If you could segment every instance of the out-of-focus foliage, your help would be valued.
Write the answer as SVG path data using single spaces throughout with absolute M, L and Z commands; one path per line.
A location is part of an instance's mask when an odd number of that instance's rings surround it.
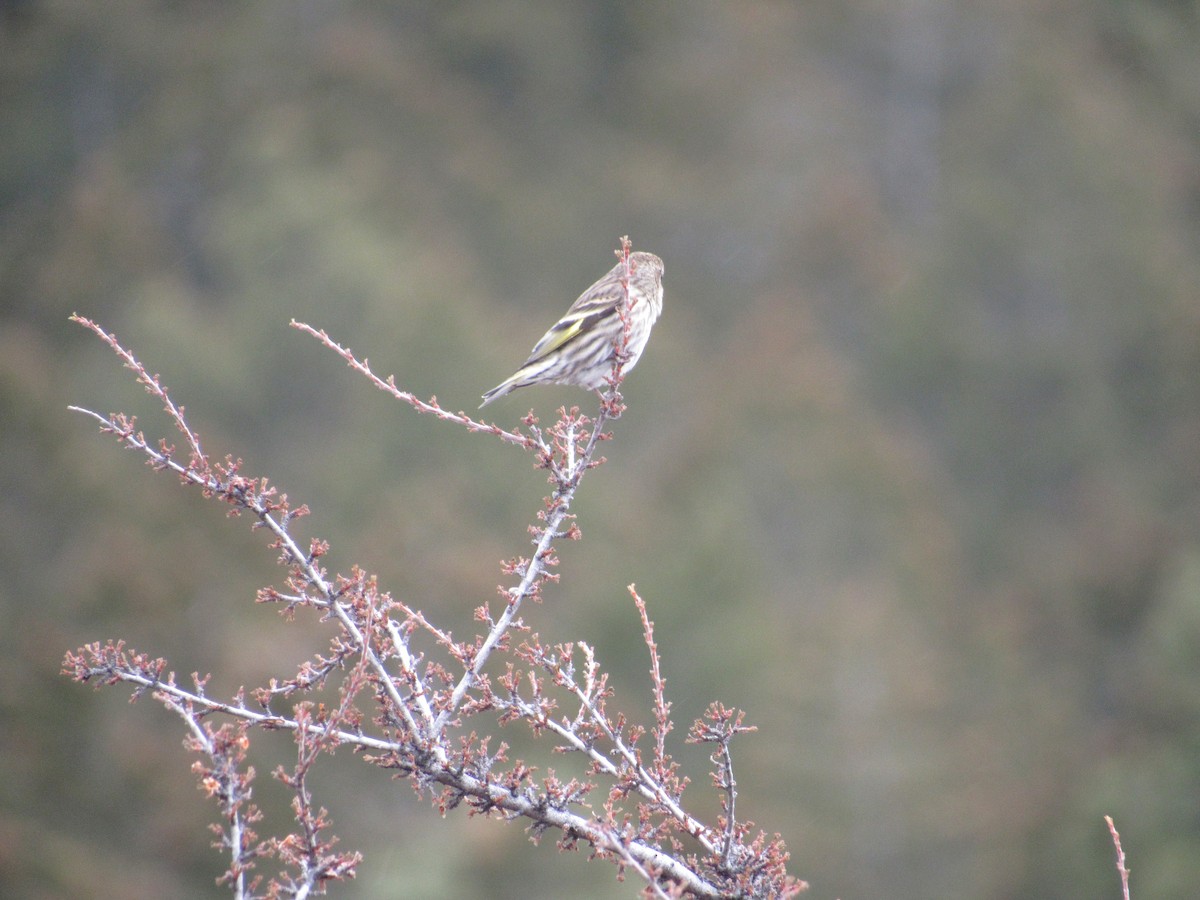
M 543 637 L 594 639 L 629 708 L 650 717 L 645 651 L 624 585 L 635 580 L 654 617 L 680 736 L 711 698 L 746 708 L 760 732 L 737 745 L 742 812 L 786 838 L 814 897 L 1116 897 L 1104 812 L 1117 819 L 1141 897 L 1192 898 L 1200 876 L 1200 43 L 1195 4 L 1160 2 L 554 3 L 538 0 L 403 3 L 12 0 L 0 5 L 0 812 L 0 894 L 13 897 L 210 896 L 221 865 L 203 829 L 213 811 L 195 788 L 177 726 L 154 708 L 80 690 L 57 675 L 63 650 L 112 635 L 169 658 L 179 673 L 214 670 L 226 693 L 302 656 L 321 630 L 311 622 L 285 627 L 250 598 L 278 575 L 262 539 L 98 437 L 66 404 L 136 411 L 150 433 L 160 420 L 110 354 L 65 320 L 75 310 L 113 329 L 175 390 L 213 453 L 233 453 L 314 510 L 308 526 L 334 543 L 331 566 L 375 569 L 394 592 L 460 632 L 500 578 L 496 561 L 520 553 L 543 483 L 520 453 L 400 410 L 286 324 L 293 317 L 327 329 L 408 388 L 471 409 L 578 293 L 608 267 L 618 234 L 666 260 L 666 311 L 627 390 L 630 410 L 578 506 L 585 541 L 562 549 L 562 586 L 534 614 Z M 325 802 L 345 843 L 368 857 L 349 897 L 538 897 L 631 895 L 606 869 L 529 844 L 517 828 L 453 816 L 443 823 L 423 802 L 340 756 L 326 762 Z M 586 396 L 545 388 L 488 407 L 502 421 Z M 697 798 L 708 790 L 703 753 L 684 748 Z M 286 794 L 262 775 L 257 800 L 285 816 Z

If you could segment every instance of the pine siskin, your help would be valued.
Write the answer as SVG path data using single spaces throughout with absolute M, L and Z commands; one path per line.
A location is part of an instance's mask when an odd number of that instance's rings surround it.
M 620 261 L 615 267 L 583 293 L 571 306 L 565 315 L 537 342 L 526 361 L 515 374 L 483 395 L 483 406 L 515 389 L 535 384 L 571 384 L 594 390 L 603 387 L 613 368 L 615 350 L 622 342 L 624 324 L 620 315 L 626 294 L 622 281 L 625 265 Z M 629 309 L 627 315 L 630 328 L 623 371 L 631 371 L 643 352 L 653 325 L 661 313 L 663 296 L 663 261 L 649 252 L 635 252 L 629 255 L 630 274 L 628 286 Z

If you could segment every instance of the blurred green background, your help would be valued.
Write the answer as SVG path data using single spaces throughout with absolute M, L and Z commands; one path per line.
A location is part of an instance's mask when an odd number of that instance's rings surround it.
M 630 408 L 576 505 L 585 540 L 562 547 L 562 581 L 529 616 L 545 640 L 591 640 L 633 715 L 650 721 L 646 653 L 625 584 L 636 582 L 654 617 L 693 807 L 713 814 L 705 752 L 681 744 L 688 725 L 714 698 L 745 709 L 760 731 L 735 745 L 743 815 L 784 836 L 813 898 L 1119 897 L 1104 813 L 1123 831 L 1137 897 L 1193 898 L 1200 876 L 1200 200 L 1200 4 L 1180 0 L 734 3 L 373 2 L 7 0 L 0 4 L 0 891 L 9 898 L 215 896 L 224 860 L 208 846 L 213 807 L 196 788 L 178 720 L 118 689 L 95 693 L 58 675 L 64 650 L 118 636 L 187 672 L 213 672 L 216 694 L 287 672 L 328 638 L 311 620 L 285 626 L 252 592 L 281 577 L 264 537 L 118 448 L 66 405 L 136 412 L 151 436 L 171 431 L 108 349 L 66 319 L 76 310 L 113 329 L 184 402 L 210 453 L 231 453 L 314 511 L 297 529 L 332 541 L 331 569 L 360 564 L 458 636 L 501 578 L 497 560 L 522 552 L 545 484 L 521 452 L 423 417 L 390 401 L 287 322 L 293 317 L 324 328 L 411 390 L 463 409 L 511 371 L 567 303 L 609 267 L 619 234 L 666 260 L 666 310 L 626 391 Z M 366 853 L 360 877 L 335 895 L 366 898 L 636 896 L 607 866 L 528 842 L 520 826 L 436 814 L 407 787 L 341 753 L 321 764 L 317 785 L 345 847 Z M 286 735 L 264 735 L 256 759 L 264 833 L 287 822 L 287 794 L 266 773 L 294 752 Z M 588 397 L 570 389 L 530 389 L 487 408 L 503 424 Z M 537 765 L 574 770 L 506 730 Z

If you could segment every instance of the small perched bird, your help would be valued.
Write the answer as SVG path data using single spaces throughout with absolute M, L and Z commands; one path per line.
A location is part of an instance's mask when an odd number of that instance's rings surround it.
M 537 342 L 525 363 L 510 377 L 484 394 L 482 407 L 515 389 L 535 384 L 571 384 L 594 390 L 603 387 L 613 368 L 615 350 L 621 345 L 624 325 L 620 312 L 627 296 L 622 282 L 626 264 L 622 261 L 581 295 L 558 322 Z M 635 252 L 629 255 L 628 307 L 627 316 L 630 328 L 623 371 L 627 372 L 635 366 L 645 347 L 652 327 L 662 311 L 664 269 L 662 260 L 650 252 Z

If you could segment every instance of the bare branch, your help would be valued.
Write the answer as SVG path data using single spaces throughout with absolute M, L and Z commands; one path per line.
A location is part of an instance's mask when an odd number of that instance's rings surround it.
M 619 390 L 627 357 L 630 245 L 626 237 L 618 254 L 625 262 L 624 334 L 616 341 L 614 366 L 594 417 L 561 408 L 556 423 L 543 428 L 530 413 L 514 431 L 443 409 L 396 387 L 321 330 L 292 322 L 330 348 L 379 389 L 418 411 L 531 452 L 551 485 L 531 531 L 533 552 L 502 564 L 511 586 L 499 589 L 504 606 L 494 616 L 485 602 L 475 610 L 481 633 L 460 641 L 416 609 L 379 590 L 375 577 L 353 565 L 347 575 L 329 573 L 323 564 L 330 547 L 319 538 L 297 539 L 291 529 L 306 512 L 262 478 L 247 477 L 233 457 L 212 461 L 165 386 L 110 334 L 88 319 L 72 317 L 106 342 L 160 404 L 187 446 L 186 459 L 165 441 L 149 441 L 131 417 L 76 408 L 159 471 L 169 472 L 267 532 L 285 574 L 283 586 L 260 589 L 258 602 L 276 604 L 289 621 L 297 609 L 310 609 L 332 628 L 329 648 L 303 661 L 289 677 L 276 677 L 250 693 L 257 708 L 250 708 L 241 689 L 229 703 L 209 697 L 199 676 L 190 690 L 177 684 L 165 661 L 128 649 L 123 642 L 91 643 L 66 656 L 63 670 L 79 682 L 131 685 L 134 700 L 148 693 L 185 720 L 203 789 L 217 801 L 223 823 L 213 826 L 230 865 L 222 879 L 238 898 L 253 898 L 263 876 L 250 877 L 259 861 L 275 857 L 285 869 L 266 884 L 267 897 L 305 897 L 324 892 L 329 883 L 354 877 L 361 856 L 335 850 L 327 813 L 314 799 L 312 776 L 315 760 L 343 745 L 361 751 L 354 757 L 406 777 L 443 812 L 465 803 L 470 813 L 525 820 L 534 839 L 554 830 L 563 850 L 589 844 L 594 854 L 636 874 L 651 897 L 788 897 L 806 886 L 786 873 L 787 852 L 779 838 L 749 837 L 752 823 L 738 822 L 730 740 L 748 730 L 741 713 L 713 704 L 689 734 L 689 740 L 715 743 L 713 783 L 722 794 L 723 816 L 712 826 L 687 813 L 681 798 L 688 783 L 669 753 L 667 738 L 673 726 L 648 606 L 630 584 L 650 656 L 653 703 L 652 749 L 647 763 L 638 744 L 648 730 L 608 711 L 609 680 L 589 643 L 543 644 L 519 615 L 527 601 L 541 601 L 544 586 L 558 581 L 556 541 L 581 537 L 570 508 L 586 472 L 604 461 L 595 454 L 607 426 L 625 410 Z M 296 762 L 274 774 L 292 790 L 295 831 L 259 843 L 251 826 L 262 817 L 251 801 L 252 772 L 243 763 L 253 729 L 292 731 L 296 744 Z M 583 767 L 573 778 L 507 759 L 508 745 L 468 727 L 488 712 L 496 726 L 521 721 L 536 735 L 552 734 L 556 752 L 578 755 Z M 336 687 L 339 694 L 333 710 L 306 697 L 315 690 Z M 599 780 L 608 785 L 597 805 L 591 798 Z M 293 705 L 286 714 L 272 708 L 284 698 Z M 205 721 L 213 715 L 227 720 L 217 728 Z M 685 853 L 684 840 L 700 852 Z

